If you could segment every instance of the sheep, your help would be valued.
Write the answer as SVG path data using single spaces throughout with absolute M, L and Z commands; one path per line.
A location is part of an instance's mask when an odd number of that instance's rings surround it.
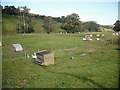
M 85 39 L 86 38 L 90 35 L 85 35 Z
M 86 41 L 86 38 L 83 38 L 83 41 Z
M 112 34 L 115 35 L 115 33 Z
M 100 38 L 95 38 L 98 40 L 100 40 Z
M 94 35 L 89 35 L 91 37 Z
M 89 38 L 89 41 L 92 41 L 92 38 Z
M 115 34 L 118 35 L 118 33 Z
M 99 37 L 101 35 L 97 34 L 96 36 Z
M 101 35 L 104 36 L 104 34 Z

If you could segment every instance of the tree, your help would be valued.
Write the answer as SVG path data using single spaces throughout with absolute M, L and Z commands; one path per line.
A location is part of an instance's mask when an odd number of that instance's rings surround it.
M 19 16 L 20 20 L 21 18 L 21 22 L 20 25 L 19 23 L 17 27 L 18 33 L 29 33 L 34 32 L 34 27 L 33 29 L 34 25 L 34 22 L 33 22 L 31 17 L 29 13 L 29 11 L 30 9 L 25 6 L 26 7 L 18 7 L 19 11 L 20 9 Z
M 93 32 L 97 32 L 100 31 L 99 27 L 99 23 L 98 25 L 95 21 L 90 21 L 82 23 L 84 24 L 84 27 L 85 31 Z
M 113 30 L 118 32 L 119 30 L 120 32 L 120 20 L 117 20 L 114 25 L 115 25 L 113 29 Z
M 3 14 L 12 15 L 18 15 L 18 9 L 14 7 L 16 6 L 5 6 L 4 9 L 2 9 Z
M 44 17 L 44 28 L 45 28 L 47 33 L 49 34 L 51 31 L 52 33 L 54 21 L 52 18 L 53 17 L 47 16 L 49 17 Z
M 61 23 L 64 23 L 65 21 L 65 16 L 62 16 L 61 19 Z
M 81 21 L 80 23 L 80 19 L 78 14 L 74 13 L 72 14 L 65 17 L 67 18 L 64 18 L 62 26 L 63 30 L 64 29 L 68 32 L 73 32 L 71 33 L 82 31 L 81 29 L 82 23 Z

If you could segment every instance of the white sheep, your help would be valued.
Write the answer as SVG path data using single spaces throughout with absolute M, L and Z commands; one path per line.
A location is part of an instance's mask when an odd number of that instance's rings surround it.
M 100 40 L 100 38 L 95 38 L 98 40 Z
M 101 35 L 97 34 L 96 36 L 99 37 Z
M 86 41 L 86 38 L 83 38 L 83 41 Z
M 101 35 L 104 36 L 104 34 Z
M 115 34 L 118 35 L 118 33 Z
M 89 41 L 92 41 L 94 39 L 90 38 L 89 37 Z
M 115 35 L 115 33 L 112 34 Z
M 91 38 L 93 35 L 90 35 Z
M 85 39 L 86 38 L 90 35 L 85 35 Z

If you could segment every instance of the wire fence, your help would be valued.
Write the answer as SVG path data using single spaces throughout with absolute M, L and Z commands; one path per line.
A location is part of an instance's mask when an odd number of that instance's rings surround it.
M 11 52 L 4 53 L 3 51 L 2 56 L 3 61 L 5 59 L 13 58 L 11 59 L 20 58 L 26 58 L 26 53 L 23 51 L 15 52 L 11 51 Z

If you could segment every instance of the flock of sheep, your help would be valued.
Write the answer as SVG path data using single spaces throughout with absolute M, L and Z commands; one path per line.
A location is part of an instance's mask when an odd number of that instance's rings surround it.
M 83 39 L 83 41 L 93 41 L 93 38 L 92 40 L 93 35 L 91 34 L 89 35 L 85 35 Z M 96 34 L 96 40 L 99 41 L 100 40 L 100 36 L 104 37 L 106 35 L 102 34 Z M 120 32 L 117 32 L 113 33 L 113 35 L 119 35 L 120 33 Z
M 94 36 L 90 34 L 91 35 L 85 35 L 83 39 L 83 41 L 93 41 L 92 37 Z M 97 34 L 96 36 L 96 40 L 100 40 L 100 37 L 99 39 L 100 35 L 101 34 Z M 103 34 L 100 36 L 104 37 L 106 35 Z

